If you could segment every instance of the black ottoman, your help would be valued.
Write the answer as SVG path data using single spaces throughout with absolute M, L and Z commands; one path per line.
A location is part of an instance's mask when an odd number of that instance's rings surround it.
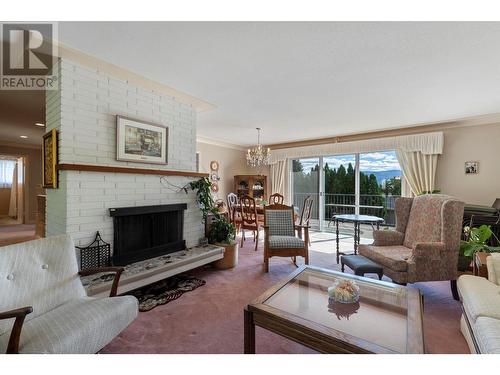
M 352 269 L 357 276 L 364 276 L 365 273 L 374 273 L 378 275 L 379 279 L 381 279 L 383 275 L 383 267 L 369 259 L 363 256 L 359 255 L 345 255 L 341 257 L 341 269 L 343 273 L 345 265 Z

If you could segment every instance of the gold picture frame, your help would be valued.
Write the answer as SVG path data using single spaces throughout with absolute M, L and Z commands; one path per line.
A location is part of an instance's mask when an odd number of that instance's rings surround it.
M 58 181 L 57 164 L 58 160 L 57 155 L 58 144 L 57 139 L 57 129 L 53 129 L 47 133 L 43 136 L 42 151 L 42 184 L 43 188 L 58 188 Z

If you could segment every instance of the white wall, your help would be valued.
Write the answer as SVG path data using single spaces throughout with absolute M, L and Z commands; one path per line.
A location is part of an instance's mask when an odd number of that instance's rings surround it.
M 58 66 L 61 89 L 47 93 L 47 131 L 55 127 L 59 129 L 59 163 L 68 163 L 168 170 L 196 171 L 196 113 L 193 107 L 173 97 L 148 90 L 94 69 L 90 69 L 68 60 L 62 60 Z M 175 192 L 161 183 L 160 176 L 151 175 L 66 171 L 60 171 L 60 189 L 47 189 L 47 235 L 70 233 L 78 245 L 89 244 L 98 229 L 106 241 L 113 242 L 113 225 L 108 208 L 179 203 L 188 203 L 188 208 L 185 213 L 184 237 L 188 247 L 195 246 L 203 235 L 200 211 L 196 205 L 194 193 Z M 168 165 L 159 165 L 116 161 L 116 114 L 169 126 L 168 153 Z M 168 181 L 177 186 L 182 186 L 194 179 L 185 177 L 168 177 Z
M 444 147 L 443 154 L 439 156 L 436 177 L 436 187 L 446 194 L 454 196 L 470 204 L 477 204 L 491 206 L 495 199 L 500 197 L 500 124 L 491 124 L 489 125 L 478 125 L 456 128 L 444 129 Z M 464 174 L 464 165 L 465 161 L 479 161 L 479 173 L 471 175 Z

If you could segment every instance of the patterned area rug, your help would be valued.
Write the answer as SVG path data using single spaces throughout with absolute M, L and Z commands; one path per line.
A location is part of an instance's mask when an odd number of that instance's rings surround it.
M 206 284 L 206 281 L 187 275 L 178 275 L 167 279 L 159 281 L 155 283 L 132 291 L 126 294 L 135 296 L 139 302 L 139 311 L 144 312 L 152 310 L 156 306 L 165 304 L 169 302 L 177 299 L 183 294 Z

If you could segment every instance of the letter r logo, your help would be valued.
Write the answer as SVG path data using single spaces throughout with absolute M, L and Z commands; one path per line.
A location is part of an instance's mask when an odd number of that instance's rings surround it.
M 47 75 L 52 70 L 54 54 L 53 47 L 53 25 L 48 23 L 40 24 L 28 24 L 20 23 L 16 24 L 2 24 L 2 75 Z

